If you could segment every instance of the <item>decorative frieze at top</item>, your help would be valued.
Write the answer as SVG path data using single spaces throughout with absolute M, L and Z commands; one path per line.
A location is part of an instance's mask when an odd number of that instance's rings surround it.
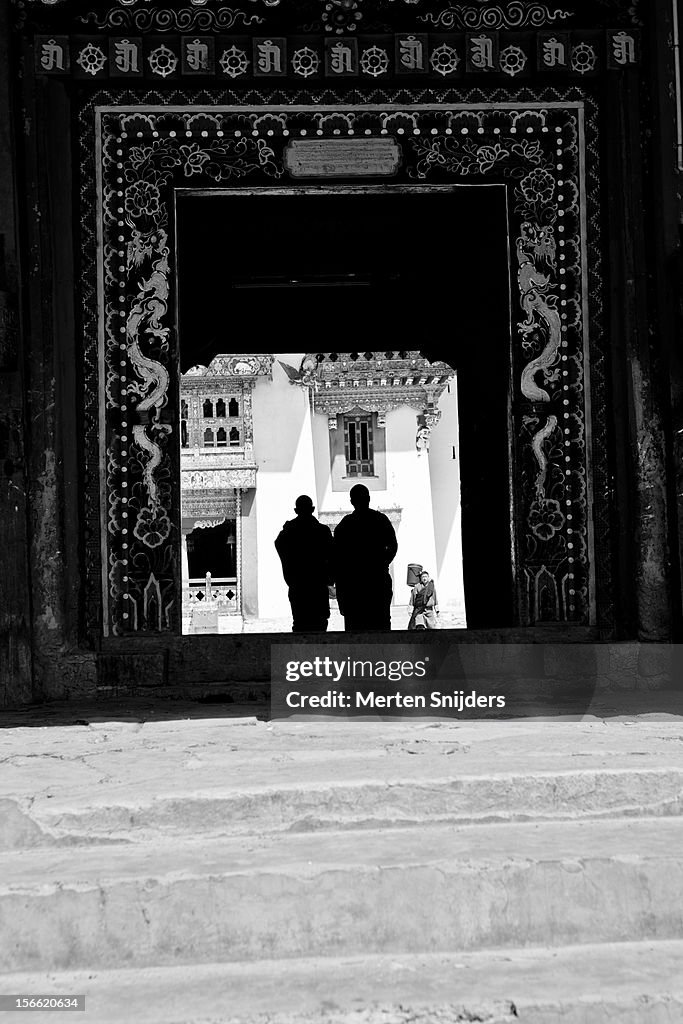
M 21 20 L 30 17 L 35 30 L 80 30 L 168 33 L 193 33 L 255 30 L 262 25 L 269 34 L 322 34 L 332 36 L 407 30 L 415 31 L 437 29 L 444 31 L 515 30 L 567 27 L 604 28 L 609 25 L 630 26 L 641 24 L 639 14 L 640 0 L 594 0 L 589 4 L 575 0 L 415 0 L 235 0 L 240 6 L 227 5 L 225 0 L 192 0 L 157 2 L 153 0 L 124 0 L 96 5 L 90 0 L 13 0 Z
M 34 44 L 36 74 L 66 76 L 92 81 L 107 79 L 143 79 L 172 82 L 180 78 L 217 78 L 235 82 L 265 79 L 306 81 L 364 79 L 370 83 L 388 79 L 432 78 L 439 81 L 472 78 L 524 79 L 534 75 L 588 77 L 605 69 L 622 70 L 639 64 L 640 44 L 638 32 L 612 29 L 605 32 L 559 31 L 518 34 L 486 31 L 457 34 L 413 33 L 344 37 L 226 36 L 192 35 L 177 37 L 35 35 Z

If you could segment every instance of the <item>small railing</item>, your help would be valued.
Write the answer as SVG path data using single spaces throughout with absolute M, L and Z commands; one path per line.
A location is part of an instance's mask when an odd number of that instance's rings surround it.
M 204 578 L 192 578 L 188 580 L 188 585 L 184 592 L 183 603 L 189 611 L 198 608 L 224 613 L 235 614 L 239 613 L 239 594 L 236 577 L 214 577 L 208 572 Z

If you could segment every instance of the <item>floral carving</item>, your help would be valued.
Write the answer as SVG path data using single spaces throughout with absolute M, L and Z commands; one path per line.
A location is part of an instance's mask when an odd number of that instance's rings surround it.
M 355 31 L 358 23 L 364 17 L 359 9 L 359 0 L 326 0 L 322 17 L 322 21 L 326 32 L 333 32 L 337 35 Z
M 145 216 L 155 217 L 159 214 L 161 206 L 161 199 L 159 189 L 155 183 L 138 179 L 126 187 L 124 204 L 126 211 L 134 218 Z
M 171 529 L 170 520 L 164 512 L 143 508 L 138 514 L 134 532 L 135 536 L 144 543 L 147 548 L 158 548 L 169 536 Z
M 555 180 L 552 174 L 543 168 L 537 167 L 524 177 L 520 183 L 520 188 L 525 198 L 532 203 L 549 203 L 553 198 L 555 191 Z
M 550 541 L 565 524 L 565 517 L 561 511 L 559 501 L 551 498 L 536 499 L 531 505 L 528 520 L 529 526 L 536 537 L 543 541 Z
M 180 146 L 179 151 L 182 157 L 182 169 L 185 176 L 190 177 L 196 174 L 201 174 L 205 165 L 211 158 L 209 153 L 197 144 Z

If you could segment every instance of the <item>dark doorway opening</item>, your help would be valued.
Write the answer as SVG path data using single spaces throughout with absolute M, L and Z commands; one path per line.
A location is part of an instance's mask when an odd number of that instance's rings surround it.
M 177 193 L 178 297 L 181 371 L 209 363 L 217 353 L 304 351 L 421 351 L 431 360 L 443 360 L 457 369 L 464 585 L 469 628 L 499 627 L 513 625 L 513 592 L 509 450 L 510 356 L 510 279 L 506 200 L 504 187 L 463 187 L 432 190 L 391 186 L 379 191 L 349 189 L 278 192 Z
M 233 578 L 236 573 L 235 540 L 235 520 L 229 520 L 221 524 L 202 529 L 196 528 L 189 533 L 187 538 L 189 578 L 204 578 L 208 572 L 214 578 Z

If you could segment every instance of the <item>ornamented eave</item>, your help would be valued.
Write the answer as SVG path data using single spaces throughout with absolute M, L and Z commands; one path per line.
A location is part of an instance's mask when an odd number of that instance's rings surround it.
M 313 404 L 314 411 L 332 417 L 352 412 L 355 408 L 365 412 L 386 413 L 406 406 L 417 410 L 422 414 L 426 408 L 435 405 L 446 386 L 445 381 L 442 386 L 433 388 L 424 386 L 392 387 L 350 387 L 339 390 L 330 388 L 315 393 Z
M 269 354 L 218 354 L 208 366 L 196 365 L 182 375 L 182 386 L 184 392 L 206 389 L 208 387 L 224 385 L 227 377 L 236 385 L 243 383 L 254 383 L 259 377 L 272 378 L 273 355 Z
M 361 374 L 365 376 L 369 373 L 400 374 L 424 374 L 453 376 L 453 367 L 442 361 L 429 361 L 418 350 L 401 352 L 381 352 L 353 353 L 349 352 L 331 353 L 307 353 L 302 363 L 302 367 L 313 358 L 317 364 L 316 375 L 320 380 L 328 380 L 341 373 L 353 375 Z
M 386 412 L 406 405 L 421 411 L 436 404 L 447 385 L 455 376 L 456 371 L 447 363 L 438 361 L 430 362 L 416 350 L 397 353 L 390 352 L 344 353 L 308 353 L 304 356 L 298 376 L 290 382 L 313 388 L 315 410 L 332 417 L 359 408 L 369 412 Z

